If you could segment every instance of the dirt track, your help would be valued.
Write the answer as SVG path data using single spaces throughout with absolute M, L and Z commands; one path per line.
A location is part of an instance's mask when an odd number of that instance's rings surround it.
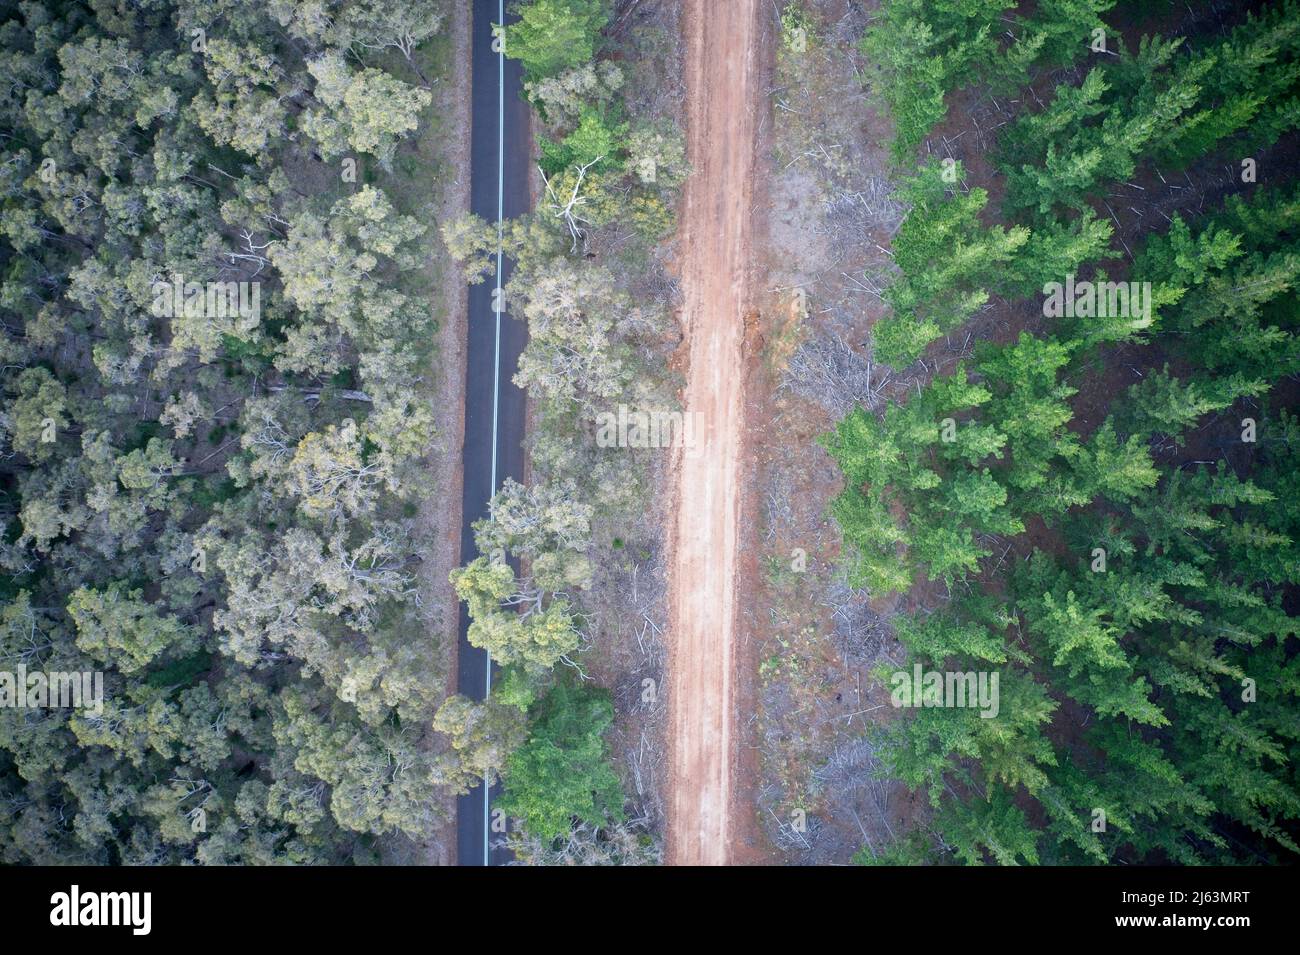
M 758 102 L 759 0 L 688 0 L 686 5 L 688 149 L 693 171 L 685 190 L 680 263 L 688 368 L 683 408 L 701 416 L 696 446 L 681 453 L 673 553 L 669 709 L 670 786 L 667 802 L 667 862 L 685 865 L 725 865 L 730 857 L 734 703 L 737 551 L 741 496 L 745 319 L 751 254 L 751 213 Z

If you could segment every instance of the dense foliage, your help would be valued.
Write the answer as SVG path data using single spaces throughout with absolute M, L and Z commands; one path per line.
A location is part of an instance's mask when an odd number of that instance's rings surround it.
M 103 709 L 0 709 L 0 858 L 9 863 L 311 862 L 374 858 L 381 835 L 428 833 L 461 769 L 436 755 L 430 730 L 440 682 L 437 632 L 417 603 L 413 495 L 434 436 L 426 383 L 431 369 L 430 216 L 395 189 L 411 135 L 429 124 L 425 44 L 443 20 L 434 2 L 162 0 L 128 4 L 50 0 L 7 5 L 0 17 L 0 56 L 6 81 L 0 97 L 0 305 L 3 567 L 0 651 L 4 669 L 104 672 Z M 210 295 L 215 283 L 246 283 L 237 302 Z
M 878 355 L 903 366 L 997 295 L 1013 302 L 1073 275 L 1105 283 L 1104 260 L 1129 258 L 1106 220 L 1105 193 L 1145 167 L 1160 181 L 1196 164 L 1270 162 L 1272 189 L 1242 173 L 1236 196 L 1205 196 L 1204 210 L 1149 222 L 1125 269 L 1127 281 L 1151 283 L 1145 312 L 1043 310 L 1044 321 L 1005 344 L 983 343 L 950 374 L 937 375 L 879 417 L 859 408 L 823 440 L 847 480 L 832 509 L 845 535 L 848 577 L 877 596 L 909 589 L 922 577 L 944 585 L 942 605 L 895 618 L 907 670 L 999 673 L 1001 702 L 996 717 L 958 706 L 925 706 L 891 721 L 880 741 L 888 773 L 929 795 L 932 835 L 862 850 L 862 861 L 895 862 L 941 857 L 968 863 L 1265 862 L 1295 858 L 1300 810 L 1300 675 L 1293 610 L 1300 569 L 1300 428 L 1291 412 L 1300 332 L 1300 190 L 1281 184 L 1300 90 L 1300 25 L 1292 2 L 1240 15 L 1223 34 L 1143 38 L 1132 53 L 1107 29 L 1111 53 L 1076 71 L 1040 104 L 1022 96 L 1016 117 L 997 132 L 994 177 L 1006 185 L 1000 224 L 982 188 L 963 189 L 931 159 L 908 188 L 912 211 L 894 243 L 900 275 L 887 297 L 894 311 L 875 329 Z M 985 28 L 1005 5 L 894 2 L 865 41 L 877 51 L 920 37 L 947 50 L 933 76 L 896 69 L 885 80 L 892 104 L 910 100 L 923 79 L 932 94 L 922 112 L 899 112 L 899 156 L 908 155 L 943 114 L 943 98 L 958 83 L 1025 83 L 1027 24 L 1008 46 Z M 1076 28 L 1064 50 L 1042 47 L 1048 64 L 1082 60 L 1090 51 L 1088 31 Z M 1116 366 L 1138 373 L 1137 384 L 1108 393 Z M 1082 23 L 1106 9 L 1074 3 L 1068 15 Z M 1035 18 L 1057 17 L 1068 5 L 1036 4 Z
M 998 132 L 995 165 L 1005 179 L 1004 224 L 986 226 L 988 193 L 984 188 L 966 188 L 961 163 L 929 164 L 904 192 L 913 209 L 894 241 L 893 252 L 903 274 L 887 294 L 893 312 L 876 329 L 876 356 L 899 368 L 915 361 L 929 344 L 970 318 L 992 295 L 1017 296 L 1035 292 L 1045 279 L 1097 264 L 1116 253 L 1107 246 L 1112 232 L 1102 200 L 1108 187 L 1127 181 L 1143 168 L 1177 172 L 1193 160 L 1232 143 L 1234 163 L 1267 147 L 1300 123 L 1300 14 L 1291 1 L 1245 17 L 1226 37 L 1189 51 L 1183 38 L 1144 37 L 1134 52 L 1113 30 L 1103 39 L 1107 45 L 1079 81 L 1059 84 L 1041 109 L 1025 110 Z M 904 49 L 907 37 L 926 34 L 925 21 L 903 16 L 916 5 L 889 3 L 883 21 L 864 41 L 869 50 Z M 962 53 L 963 70 L 936 89 L 951 92 L 953 82 L 995 81 L 1003 74 L 983 61 L 1001 63 L 1025 42 L 1026 32 L 1018 44 L 983 57 Z M 885 97 L 914 105 L 923 101 L 905 70 L 886 70 Z M 900 121 L 898 144 L 906 155 L 943 114 L 941 94 L 937 111 L 922 124 L 912 128 Z M 1073 60 L 1089 54 L 1091 34 L 1079 22 L 1071 28 Z M 1038 16 L 1076 14 L 1088 4 L 1038 4 Z M 922 3 L 938 36 L 950 4 Z

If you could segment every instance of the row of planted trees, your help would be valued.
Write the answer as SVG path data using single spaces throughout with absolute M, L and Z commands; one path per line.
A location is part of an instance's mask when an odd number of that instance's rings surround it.
M 1001 703 L 994 719 L 968 707 L 924 706 L 892 722 L 879 739 L 890 775 L 928 793 L 934 817 L 913 835 L 890 846 L 863 846 L 862 861 L 1063 862 L 1263 862 L 1298 852 L 1296 642 L 1290 602 L 1300 572 L 1296 499 L 1300 428 L 1288 411 L 1298 364 L 1296 276 L 1300 266 L 1300 196 L 1279 161 L 1297 123 L 1300 29 L 1292 3 L 1266 4 L 1221 30 L 1143 39 L 1130 48 L 1100 18 L 1113 4 L 1039 3 L 1028 16 L 989 4 L 886 2 L 863 47 L 880 65 L 879 85 L 898 122 L 897 157 L 904 162 L 945 114 L 945 95 L 975 83 L 1020 103 L 995 138 L 993 182 L 1005 198 L 996 214 L 983 188 L 965 188 L 961 164 L 929 160 L 903 187 L 912 209 L 893 243 L 899 274 L 885 297 L 893 311 L 875 327 L 876 356 L 901 368 L 981 309 L 1034 296 L 1073 275 L 1105 283 L 1107 264 L 1151 288 L 1144 310 L 1043 310 L 1046 321 L 1007 344 L 983 343 L 951 373 L 936 376 L 878 416 L 855 410 L 823 442 L 846 476 L 831 509 L 844 532 L 849 580 L 882 597 L 927 578 L 947 586 L 945 602 L 895 619 L 908 670 L 999 672 Z M 1272 189 L 1243 174 L 1238 194 L 1118 241 L 1104 211 L 1106 190 L 1145 171 L 1163 175 L 1216 162 L 1242 168 L 1242 156 L 1270 163 Z M 1120 348 L 1138 383 L 1099 396 L 1097 378 L 1115 368 Z M 1022 91 L 1050 68 L 1055 90 L 1039 104 Z M 1144 5 L 1119 3 L 1111 14 L 1142 26 Z M 1188 14 L 1196 27 L 1212 14 L 1200 6 Z M 1076 411 L 1081 397 L 1091 399 L 1086 421 Z

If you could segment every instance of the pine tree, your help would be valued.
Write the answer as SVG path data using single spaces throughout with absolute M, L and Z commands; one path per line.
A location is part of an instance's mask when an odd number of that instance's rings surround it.
M 876 326 L 875 342 L 877 358 L 899 368 L 918 358 L 924 345 L 960 324 L 986 302 L 989 294 L 981 284 L 983 277 L 1014 261 L 1018 250 L 1028 241 L 1029 231 L 1022 227 L 985 229 L 978 216 L 987 203 L 987 193 L 983 189 L 950 190 L 938 163 L 930 162 L 902 190 L 912 208 L 894 238 L 892 254 L 903 275 L 887 289 L 886 298 L 894 313 Z M 959 163 L 955 168 L 958 182 L 961 176 Z
M 968 865 L 982 865 L 990 861 L 1000 865 L 1039 864 L 1038 835 L 1021 809 L 1016 806 L 1007 792 L 999 788 L 992 791 L 987 800 L 976 798 L 964 802 L 954 801 L 946 805 L 935 821 L 935 826 L 942 834 L 946 846 L 959 861 Z
M 958 0 L 898 0 L 883 7 L 881 19 L 867 32 L 861 46 L 869 61 L 877 64 L 884 80 L 883 93 L 896 119 L 895 155 L 900 158 L 909 154 L 945 114 L 944 94 L 994 55 L 998 46 L 993 34 L 1002 12 L 1010 5 L 1004 0 L 975 0 L 969 3 Z
M 1180 380 L 1169 373 L 1169 364 L 1161 372 L 1150 374 L 1128 390 L 1127 399 L 1116 428 L 1124 434 L 1135 434 L 1146 439 L 1155 434 L 1166 434 L 1180 447 L 1187 439 L 1186 431 L 1196 425 L 1208 414 L 1228 408 L 1239 398 L 1255 398 L 1269 390 L 1268 382 L 1258 378 L 1251 381 L 1238 374 L 1229 378 Z

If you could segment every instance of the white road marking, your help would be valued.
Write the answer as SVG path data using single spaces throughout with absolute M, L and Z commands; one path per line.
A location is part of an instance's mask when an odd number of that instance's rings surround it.
M 500 386 L 501 320 L 502 294 L 503 228 L 504 136 L 504 43 L 498 50 L 498 184 L 497 237 L 496 270 L 494 304 L 495 328 L 494 385 L 492 427 L 491 481 L 490 488 L 493 496 L 497 488 L 498 417 Z M 486 772 L 483 781 L 483 865 L 490 865 L 489 834 L 490 830 L 490 801 L 489 778 Z M 491 656 L 486 654 L 485 678 L 485 702 L 491 691 Z M 498 0 L 498 22 L 504 25 L 504 0 Z

